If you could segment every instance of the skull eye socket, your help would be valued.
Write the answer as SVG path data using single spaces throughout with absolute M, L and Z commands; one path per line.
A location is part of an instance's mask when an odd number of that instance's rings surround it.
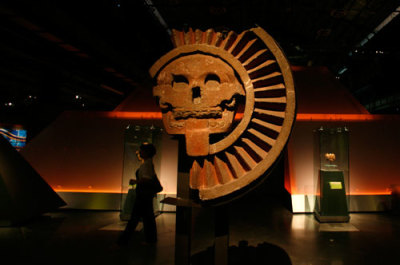
M 183 75 L 173 75 L 172 87 L 179 89 L 183 89 L 188 87 L 189 83 L 188 79 Z
M 220 78 L 215 74 L 208 74 L 206 77 L 204 82 L 207 88 L 212 89 L 218 89 L 220 85 Z

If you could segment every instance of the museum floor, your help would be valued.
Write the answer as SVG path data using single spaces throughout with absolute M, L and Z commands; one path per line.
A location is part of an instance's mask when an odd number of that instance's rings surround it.
M 311 214 L 293 214 L 279 203 L 270 198 L 248 198 L 234 202 L 230 208 L 230 264 L 317 264 L 326 265 L 361 264 L 400 264 L 400 217 L 385 213 L 363 213 L 351 214 L 350 224 L 319 224 Z M 22 227 L 0 227 L 0 264 L 63 264 L 67 265 L 94 264 L 174 264 L 174 247 L 175 213 L 163 213 L 157 217 L 158 236 L 159 240 L 155 246 L 148 246 L 140 243 L 143 239 L 143 232 L 137 231 L 130 245 L 119 247 L 114 243 L 123 225 L 119 220 L 119 212 L 107 211 L 62 210 L 50 213 Z M 197 243 L 193 243 L 193 264 L 209 264 L 209 257 L 207 233 L 197 233 Z

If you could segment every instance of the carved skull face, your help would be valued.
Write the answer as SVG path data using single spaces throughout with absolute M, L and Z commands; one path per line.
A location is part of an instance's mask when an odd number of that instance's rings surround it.
M 157 78 L 157 85 L 153 89 L 153 95 L 159 98 L 159 103 L 163 113 L 163 120 L 166 131 L 170 134 L 185 134 L 187 151 L 188 155 L 195 156 L 203 156 L 209 154 L 209 134 L 226 132 L 230 127 L 232 123 L 236 106 L 236 96 L 240 95 L 244 96 L 245 92 L 241 84 L 237 79 L 232 68 L 225 62 L 215 57 L 202 54 L 195 54 L 178 58 L 167 65 L 159 74 Z

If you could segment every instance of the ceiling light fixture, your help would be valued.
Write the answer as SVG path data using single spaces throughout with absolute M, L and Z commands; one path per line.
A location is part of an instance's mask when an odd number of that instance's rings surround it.
M 167 32 L 169 36 L 172 36 L 172 32 L 171 30 L 164 19 L 163 18 L 156 7 L 155 6 L 151 0 L 144 0 L 145 4 L 149 10 L 158 21 L 164 28 Z
M 400 10 L 400 6 L 398 6 L 395 10 L 378 25 L 373 31 L 374 32 L 369 33 L 366 38 L 365 38 L 356 46 L 363 46 L 371 39 L 381 30 L 388 24 L 398 15 L 399 15 Z
M 345 67 L 343 67 L 338 71 L 338 75 L 341 75 L 348 70 L 348 68 L 344 66 Z

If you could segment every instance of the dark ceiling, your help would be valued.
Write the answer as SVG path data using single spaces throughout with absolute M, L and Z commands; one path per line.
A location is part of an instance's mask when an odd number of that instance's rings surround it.
M 359 45 L 369 34 L 400 6 L 400 2 L 392 0 L 300 0 L 296 1 L 282 0 L 265 1 L 261 0 L 91 0 L 18 0 L 6 1 L 0 2 L 0 55 L 0 123 L 19 123 L 30 129 L 33 135 L 65 110 L 111 110 L 133 91 L 149 85 L 151 81 L 148 72 L 149 67 L 162 55 L 172 48 L 168 29 L 186 29 L 190 27 L 204 29 L 213 28 L 219 31 L 232 31 L 240 32 L 258 24 L 277 40 L 293 65 L 327 66 L 360 101 L 373 113 L 400 113 L 400 95 L 397 77 L 399 73 L 400 41 L 396 37 L 400 31 L 400 16 L 396 17 L 364 45 Z M 161 23 L 157 11 L 166 23 Z

